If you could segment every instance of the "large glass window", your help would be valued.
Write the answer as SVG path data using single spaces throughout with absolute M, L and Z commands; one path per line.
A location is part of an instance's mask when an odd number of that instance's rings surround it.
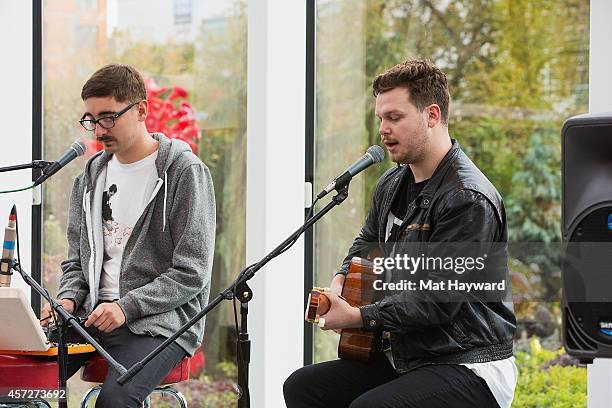
M 505 0 L 488 1 L 472 0 L 445 1 L 399 0 L 317 0 L 316 99 L 316 186 L 323 186 L 370 145 L 380 143 L 371 86 L 374 76 L 408 58 L 429 58 L 447 73 L 452 97 L 449 132 L 498 189 L 505 200 L 510 238 L 512 242 L 560 242 L 560 131 L 563 120 L 573 114 L 588 112 L 589 4 L 588 0 L 533 0 L 527 1 Z M 516 350 L 527 354 L 518 354 L 520 377 L 515 399 L 520 404 L 531 392 L 546 393 L 544 389 L 527 391 L 528 374 L 534 369 L 523 365 L 527 357 L 544 363 L 561 353 L 558 304 L 560 291 L 559 270 L 554 253 L 531 256 L 514 253 L 510 262 L 512 277 L 528 287 L 516 287 L 515 292 L 528 289 L 539 302 L 522 302 L 515 305 L 519 323 Z M 371 193 L 377 179 L 392 163 L 387 161 L 352 180 L 349 200 L 316 225 L 316 279 L 318 287 L 327 285 L 361 227 L 370 204 Z M 334 333 L 315 330 L 315 361 L 335 359 L 338 336 Z M 568 381 L 577 386 L 577 394 L 584 396 L 586 392 L 586 375 L 582 369 L 574 373 L 567 370 L 559 381 Z M 550 384 L 553 378 L 543 371 L 538 373 Z M 536 341 L 545 345 L 540 353 Z
M 96 69 L 107 63 L 117 61 L 135 66 L 147 78 L 149 89 L 166 88 L 156 95 L 163 100 L 171 100 L 176 109 L 183 102 L 190 104 L 195 113 L 195 133 L 172 132 L 171 136 L 185 139 L 192 145 L 192 149 L 210 168 L 216 191 L 217 213 L 217 232 L 211 296 L 227 286 L 245 263 L 246 108 L 246 69 L 247 29 L 246 0 L 181 1 L 177 0 L 106 0 L 90 1 L 68 0 L 49 0 L 44 2 L 44 145 L 46 159 L 58 157 L 73 139 L 86 139 L 90 136 L 79 127 L 78 120 L 84 111 L 80 93 L 83 84 Z M 233 316 L 231 305 L 223 304 L 207 318 L 203 351 L 205 358 L 205 372 L 195 381 L 198 388 L 207 392 L 191 392 L 191 384 L 183 390 L 193 406 L 228 406 L 235 398 L 230 385 L 235 380 Z M 67 247 L 65 235 L 70 191 L 73 180 L 82 171 L 86 159 L 80 159 L 66 168 L 45 185 L 44 218 L 44 266 L 43 277 L 46 287 L 55 293 L 61 272 L 59 264 L 66 254 Z M 150 132 L 173 125 L 159 120 L 160 116 L 152 112 L 147 123 Z M 84 387 L 73 381 L 73 389 L 76 394 Z M 90 143 L 89 155 L 95 151 L 95 144 Z

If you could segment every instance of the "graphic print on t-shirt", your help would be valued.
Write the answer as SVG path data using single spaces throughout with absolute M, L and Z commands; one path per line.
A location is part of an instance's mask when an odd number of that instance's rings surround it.
M 128 226 L 121 226 L 113 217 L 113 212 L 111 202 L 111 198 L 118 193 L 118 188 L 116 184 L 111 184 L 108 189 L 109 190 L 103 192 L 102 216 L 103 220 L 105 245 L 108 247 L 115 247 L 122 248 L 131 234 L 133 228 Z M 109 256 L 105 252 L 104 257 L 104 261 L 108 260 Z
M 112 214 L 112 209 L 110 204 L 110 200 L 113 195 L 117 193 L 117 188 L 116 184 L 112 184 L 107 191 L 103 192 L 102 216 L 104 223 L 105 227 L 107 227 L 107 222 L 114 221 Z

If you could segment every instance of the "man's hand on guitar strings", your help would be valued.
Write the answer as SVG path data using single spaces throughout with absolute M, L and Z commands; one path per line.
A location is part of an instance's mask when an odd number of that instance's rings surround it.
M 355 328 L 362 328 L 362 323 L 361 314 L 359 308 L 352 306 L 333 292 L 326 294 L 330 301 L 330 309 L 326 314 L 321 316 L 319 320 L 319 327 L 323 330 L 329 330 Z
M 345 279 L 345 275 L 341 274 L 336 274 L 332 280 L 330 286 L 330 290 L 331 292 L 336 294 L 337 295 L 341 295 Z

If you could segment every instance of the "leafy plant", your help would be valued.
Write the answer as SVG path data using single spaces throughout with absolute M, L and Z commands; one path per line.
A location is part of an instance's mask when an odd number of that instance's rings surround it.
M 577 367 L 574 363 L 565 353 L 563 349 L 553 351 L 543 348 L 537 338 L 531 338 L 528 351 L 516 351 L 516 362 L 519 373 L 512 408 L 566 408 L 586 407 L 587 398 L 586 381 L 586 369 L 582 367 Z
M 164 133 L 167 137 L 182 140 L 189 144 L 194 154 L 198 155 L 198 142 L 201 136 L 199 128 L 196 119 L 196 114 L 195 110 L 190 103 L 181 99 L 187 98 L 188 92 L 181 87 L 174 85 L 171 91 L 165 87 L 160 87 L 151 79 L 147 79 L 145 82 L 147 90 L 147 99 L 149 103 L 149 113 L 146 120 L 147 129 L 151 132 L 159 132 Z

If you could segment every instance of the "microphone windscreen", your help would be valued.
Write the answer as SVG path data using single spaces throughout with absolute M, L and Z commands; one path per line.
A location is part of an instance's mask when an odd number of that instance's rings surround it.
M 85 145 L 85 144 L 78 140 L 77 140 L 72 143 L 71 147 L 76 151 L 78 156 L 80 156 L 84 154 L 87 149 Z
M 367 149 L 367 151 L 371 156 L 373 159 L 375 164 L 376 163 L 381 162 L 384 158 L 385 154 L 383 149 L 379 146 L 377 145 L 373 145 Z

